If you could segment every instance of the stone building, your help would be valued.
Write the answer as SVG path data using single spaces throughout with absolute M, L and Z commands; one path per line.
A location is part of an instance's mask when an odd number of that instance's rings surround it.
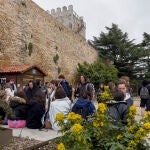
M 85 22 L 83 21 L 83 17 L 80 17 L 74 12 L 73 7 L 74 6 L 70 5 L 69 4 L 68 9 L 65 5 L 62 9 L 60 8 L 55 9 L 57 10 L 53 9 L 51 11 L 51 15 L 55 18 L 60 22 L 74 31 L 74 32 L 79 34 L 85 38 L 86 26 Z
M 31 0 L 0 0 L 0 66 L 9 65 L 19 65 L 23 64 L 30 65 L 36 65 L 40 67 L 48 76 L 48 78 L 57 78 L 59 71 L 66 76 L 67 80 L 73 81 L 72 80 L 75 73 L 78 63 L 82 63 L 85 61 L 92 63 L 96 60 L 98 55 L 96 51 L 86 42 L 85 38 L 78 33 L 69 28 L 65 26 L 56 19 L 50 14 L 46 11 L 41 8 Z M 73 9 L 69 6 L 68 10 Z M 72 24 L 72 28 L 74 28 L 74 24 Z

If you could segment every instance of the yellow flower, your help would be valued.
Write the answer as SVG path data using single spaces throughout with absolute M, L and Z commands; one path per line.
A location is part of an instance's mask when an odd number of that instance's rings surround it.
M 129 147 L 127 147 L 126 150 L 131 150 L 131 148 Z
M 150 123 L 146 122 L 148 123 L 144 123 L 144 125 L 145 129 L 150 130 Z
M 149 111 L 145 113 L 144 117 L 147 119 L 149 118 L 150 120 L 150 111 Z
M 132 140 L 131 140 L 129 144 L 130 147 L 136 147 L 137 144 Z
M 83 142 L 83 144 L 86 144 L 86 139 L 84 139 Z
M 70 120 L 72 119 L 75 114 L 74 112 L 69 112 L 67 116 L 67 119 Z
M 107 108 L 105 104 L 103 103 L 99 103 L 98 106 L 98 110 L 103 114 L 106 112 Z
M 66 150 L 64 145 L 65 144 L 61 143 L 57 146 L 57 150 Z
M 109 86 L 104 86 L 104 90 L 107 91 L 109 88 Z
M 95 122 L 93 122 L 93 126 L 95 127 L 99 127 L 99 123 Z
M 59 113 L 57 114 L 56 115 L 56 121 L 62 121 L 64 118 L 64 114 L 63 113 Z
M 82 118 L 82 116 L 78 114 L 75 114 L 74 116 L 74 120 L 77 120 Z
M 143 133 L 144 131 L 144 129 L 140 127 L 139 130 L 140 133 Z
M 100 126 L 103 127 L 104 125 L 103 121 L 102 123 L 101 121 Z
M 123 137 L 120 133 L 117 137 L 117 140 L 121 140 Z
M 133 132 L 135 127 L 133 126 L 129 126 L 128 130 L 129 132 Z
M 83 126 L 78 123 L 76 124 L 74 124 L 73 127 L 73 132 L 76 134 L 81 134 L 83 130 Z
M 136 107 L 135 106 L 131 106 L 129 109 L 129 115 L 130 117 L 134 117 L 136 113 Z
M 111 95 L 106 91 L 101 94 L 102 99 L 106 100 L 110 100 L 111 99 Z
M 82 118 L 81 115 L 77 114 L 73 113 L 75 112 L 70 112 L 67 117 L 68 120 L 77 120 Z

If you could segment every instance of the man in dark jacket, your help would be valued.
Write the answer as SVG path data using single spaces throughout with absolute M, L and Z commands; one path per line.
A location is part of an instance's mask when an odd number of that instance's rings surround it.
M 118 124 L 118 121 L 120 121 L 124 124 L 128 123 L 127 122 L 128 110 L 127 104 L 124 100 L 124 96 L 125 97 L 123 92 L 121 91 L 116 91 L 114 94 L 113 92 L 114 96 L 114 101 L 108 102 L 107 104 L 108 108 L 108 112 L 109 114 L 113 119 L 115 124 Z
M 128 110 L 129 108 L 129 107 L 133 105 L 133 99 L 130 94 L 129 92 L 128 94 L 126 82 L 122 80 L 120 81 L 119 81 L 117 85 L 117 89 L 123 92 L 125 97 L 124 98 L 124 102 L 128 103 L 127 104 Z
M 146 87 L 149 93 L 149 98 L 144 98 L 140 97 L 141 99 L 140 105 L 141 109 L 141 115 L 143 116 L 145 112 L 145 110 L 148 111 L 150 111 L 150 85 L 148 81 L 147 80 L 143 80 L 142 85 L 138 90 L 138 95 L 140 96 L 141 91 L 142 87 Z M 146 110 L 145 108 L 146 106 Z
M 60 84 L 63 88 L 64 89 L 67 96 L 71 101 L 72 92 L 72 89 L 68 82 L 65 80 L 65 76 L 63 75 L 59 75 L 58 80 L 59 78 Z

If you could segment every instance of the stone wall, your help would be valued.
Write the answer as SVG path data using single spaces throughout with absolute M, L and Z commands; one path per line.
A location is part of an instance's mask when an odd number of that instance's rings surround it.
M 50 14 L 42 9 L 36 4 L 30 0 L 0 0 L 0 56 L 0 60 L 5 58 L 13 64 L 35 64 L 42 68 L 46 72 L 50 78 L 57 78 L 58 74 L 58 68 L 61 68 L 61 72 L 65 75 L 67 79 L 71 80 L 76 71 L 77 64 L 86 61 L 91 64 L 96 59 L 98 55 L 96 51 L 86 43 L 86 41 L 80 35 L 76 34 L 53 18 Z M 56 53 L 59 57 L 58 62 L 55 64 L 53 59 L 56 55 Z M 29 56 L 29 48 L 31 53 L 31 56 Z

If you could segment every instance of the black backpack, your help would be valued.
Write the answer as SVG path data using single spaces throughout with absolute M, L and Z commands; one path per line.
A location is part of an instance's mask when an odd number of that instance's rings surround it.
M 143 99 L 148 99 L 150 96 L 149 92 L 147 88 L 148 87 L 145 87 L 143 86 L 140 91 L 140 98 Z

